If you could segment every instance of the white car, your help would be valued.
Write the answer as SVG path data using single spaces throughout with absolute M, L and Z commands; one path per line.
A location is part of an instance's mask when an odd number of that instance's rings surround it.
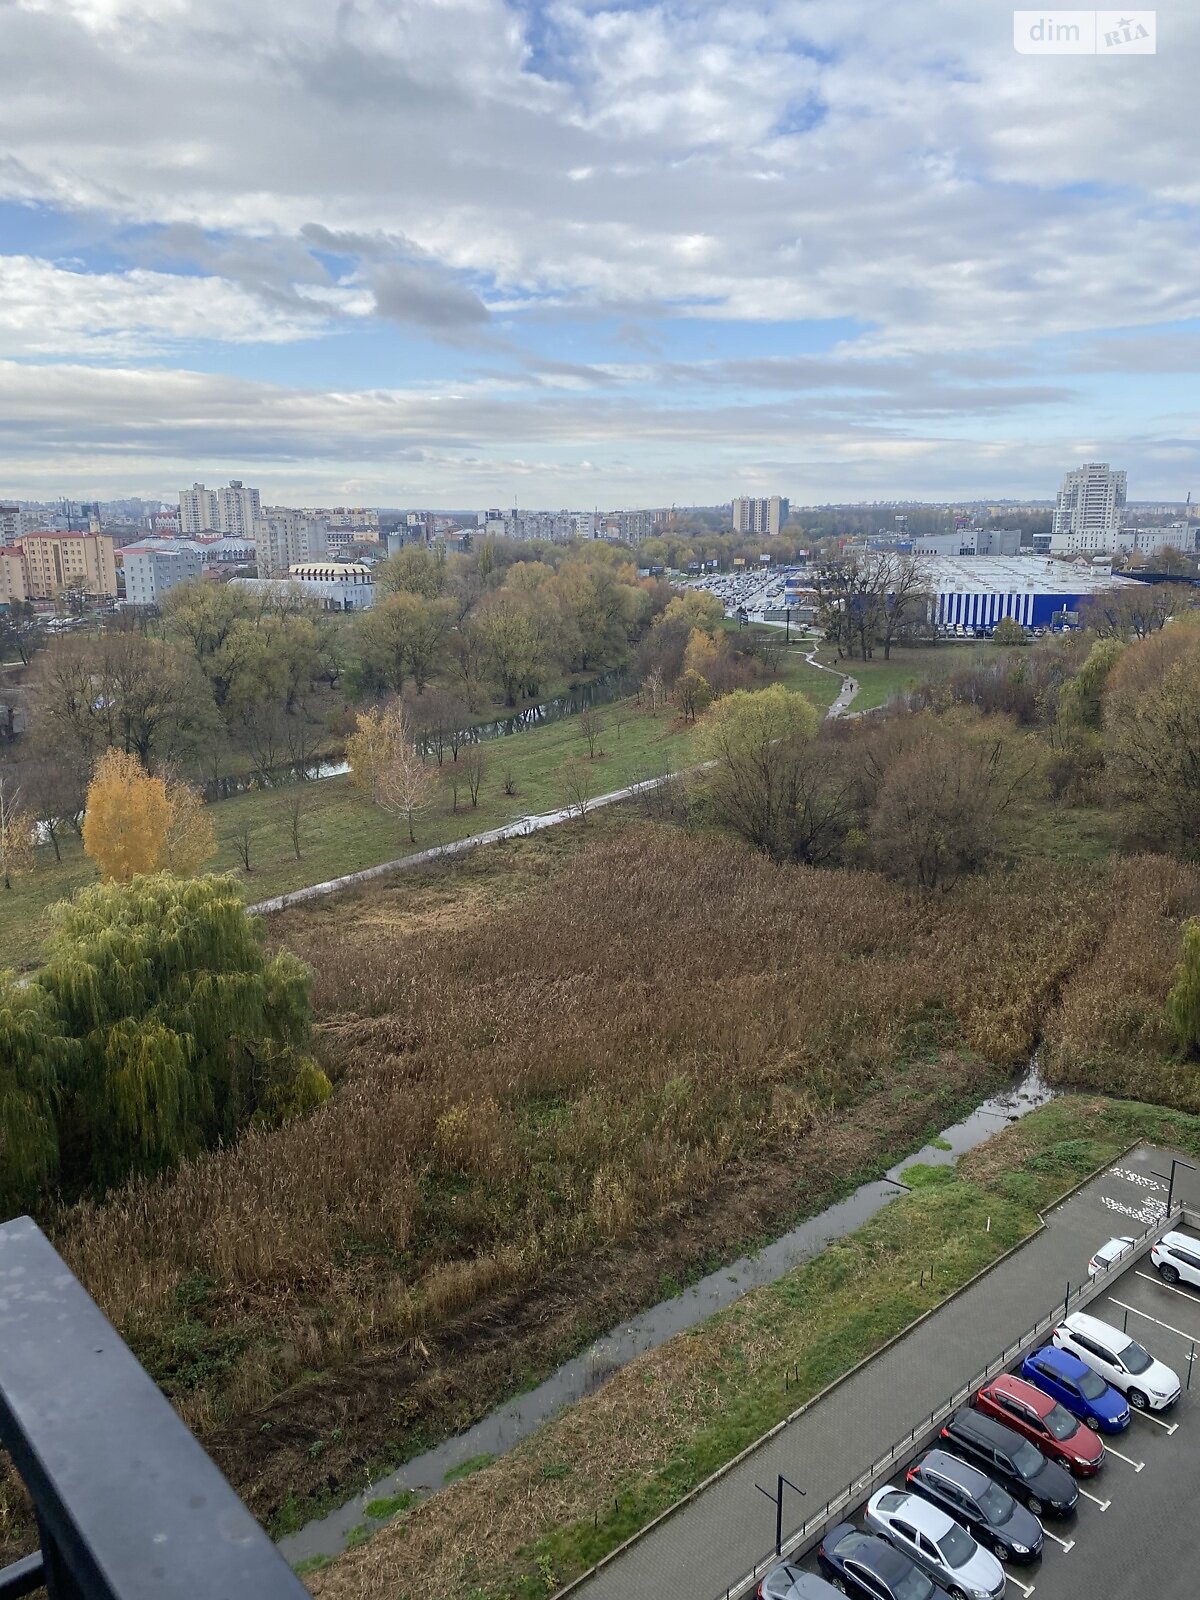
M 876 1492 L 866 1505 L 866 1524 L 921 1568 L 953 1596 L 967 1600 L 996 1600 L 1005 1591 L 1006 1577 L 1000 1562 L 945 1512 L 916 1495 L 889 1485 Z
M 1130 1249 L 1135 1242 L 1133 1236 L 1117 1236 L 1110 1239 L 1096 1250 L 1088 1263 L 1088 1275 L 1093 1278 L 1106 1271 Z
M 1200 1289 L 1200 1242 L 1184 1234 L 1175 1231 L 1166 1233 L 1151 1249 L 1150 1257 L 1164 1282 L 1171 1284 L 1181 1281 Z
M 1175 1403 L 1180 1393 L 1180 1380 L 1173 1370 L 1150 1355 L 1131 1335 L 1085 1313 L 1070 1313 L 1053 1331 L 1052 1342 L 1058 1348 L 1070 1351 L 1125 1396 L 1131 1405 L 1138 1409 L 1163 1410 Z

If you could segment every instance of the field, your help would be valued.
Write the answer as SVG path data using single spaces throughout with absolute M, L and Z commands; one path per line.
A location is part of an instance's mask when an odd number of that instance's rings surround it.
M 1110 907 L 1120 903 L 1158 952 L 1178 941 L 1177 915 L 1200 902 L 1200 874 L 1161 862 L 1104 865 L 1091 874 L 1045 866 L 974 883 L 935 905 L 870 874 L 778 867 L 722 840 L 599 815 L 592 824 L 480 852 L 362 894 L 306 906 L 271 920 L 270 932 L 314 965 L 321 1057 L 338 1082 L 331 1103 L 310 1120 L 250 1136 L 167 1177 L 51 1218 L 59 1245 L 257 1513 L 278 1530 L 481 1414 L 632 1310 L 825 1204 L 947 1122 L 1025 1060 L 1056 1006 L 1067 1007 L 1074 973 L 1091 971 Z
M 498 1461 L 403 1513 L 366 1543 L 307 1579 L 317 1600 L 373 1600 L 377 1595 L 424 1595 L 430 1600 L 494 1600 L 545 1595 L 579 1574 L 864 1357 L 878 1348 L 1037 1227 L 1039 1211 L 1140 1138 L 1200 1154 L 1200 1120 L 1148 1106 L 1079 1098 L 1049 1105 L 968 1155 L 956 1171 L 930 1168 L 930 1180 L 886 1208 L 859 1231 L 769 1286 L 753 1290 L 728 1309 L 638 1359 Z
M 916 686 L 925 679 L 942 677 L 964 665 L 995 654 L 996 647 L 988 643 L 943 643 L 927 647 L 893 648 L 891 661 L 884 661 L 881 650 L 870 661 L 852 660 L 837 661 L 835 653 L 824 647 L 819 651 L 817 659 L 852 675 L 860 686 L 850 710 L 865 711 L 886 704 L 892 697 Z
M 209 870 L 233 872 L 245 898 L 252 902 L 479 832 L 528 814 L 563 806 L 567 797 L 565 771 L 578 764 L 597 795 L 683 765 L 693 729 L 679 727 L 668 709 L 652 715 L 631 701 L 601 709 L 603 732 L 595 759 L 590 759 L 576 718 L 567 718 L 485 743 L 487 765 L 477 809 L 472 809 L 464 786 L 454 813 L 449 788 L 450 757 L 443 767 L 442 790 L 428 814 L 416 820 L 417 846 L 410 845 L 405 824 L 379 810 L 344 776 L 298 785 L 303 804 L 300 859 L 294 851 L 289 806 L 298 786 L 253 791 L 215 803 L 210 810 L 219 846 Z M 38 965 L 48 907 L 99 876 L 74 836 L 61 840 L 63 860 L 57 863 L 49 846 L 39 847 L 34 871 L 0 894 L 0 964 L 26 969 Z M 244 829 L 250 830 L 252 872 L 244 873 L 234 844 Z M 507 775 L 513 776 L 514 795 L 502 793 Z

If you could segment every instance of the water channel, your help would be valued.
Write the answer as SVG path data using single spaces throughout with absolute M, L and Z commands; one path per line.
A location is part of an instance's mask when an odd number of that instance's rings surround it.
M 903 1192 L 904 1169 L 914 1164 L 950 1165 L 1004 1127 L 1051 1100 L 1055 1093 L 1043 1081 L 1035 1055 L 1025 1075 L 928 1144 L 892 1167 L 884 1178 L 861 1185 L 851 1195 L 785 1233 L 754 1255 L 740 1258 L 607 1333 L 562 1366 L 535 1388 L 499 1406 L 471 1428 L 411 1460 L 339 1508 L 279 1541 L 280 1552 L 293 1564 L 317 1556 L 333 1556 L 344 1550 L 351 1529 L 381 1525 L 366 1516 L 366 1503 L 407 1491 L 425 1495 L 445 1486 L 446 1474 L 477 1456 L 504 1454 L 565 1406 L 585 1396 L 631 1360 L 732 1303 L 750 1289 L 772 1282 L 855 1230 Z

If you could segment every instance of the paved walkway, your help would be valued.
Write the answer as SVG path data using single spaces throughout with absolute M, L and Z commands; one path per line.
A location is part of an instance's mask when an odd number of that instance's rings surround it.
M 836 719 L 844 715 L 858 692 L 860 686 L 853 677 L 816 660 L 817 647 L 805 654 L 805 660 L 811 666 L 817 669 L 832 673 L 841 679 L 841 688 L 836 698 L 827 711 L 826 720 Z
M 774 1542 L 774 1509 L 755 1485 L 773 1492 L 779 1472 L 807 1491 L 804 1501 L 791 1494 L 784 1515 L 785 1536 L 884 1456 L 891 1446 L 1051 1311 L 1071 1287 L 1085 1281 L 1088 1258 L 1098 1242 L 1116 1232 L 1141 1233 L 1161 1216 L 1167 1188 L 1150 1174 L 1153 1167 L 1165 1172 L 1161 1153 L 1146 1146 L 1133 1152 L 1051 1213 L 1042 1233 L 781 1431 L 576 1589 L 572 1600 L 612 1600 L 671 1593 L 709 1600 L 743 1579 Z M 1196 1203 L 1200 1196 L 1196 1175 L 1183 1172 L 1175 1196 Z

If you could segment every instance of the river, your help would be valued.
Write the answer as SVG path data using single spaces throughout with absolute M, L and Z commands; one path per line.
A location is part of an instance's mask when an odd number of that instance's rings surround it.
M 563 1408 L 591 1392 L 631 1360 L 732 1303 L 750 1289 L 773 1282 L 860 1226 L 903 1192 L 904 1169 L 914 1164 L 950 1165 L 1004 1127 L 1051 1100 L 1055 1094 L 1042 1079 L 1035 1055 L 1025 1075 L 928 1144 L 892 1167 L 884 1178 L 859 1186 L 850 1196 L 790 1229 L 755 1254 L 738 1259 L 607 1333 L 531 1390 L 499 1406 L 471 1428 L 406 1463 L 334 1511 L 279 1541 L 280 1551 L 290 1563 L 341 1553 L 352 1528 L 382 1526 L 366 1516 L 366 1503 L 407 1491 L 425 1495 L 445 1486 L 446 1474 L 476 1456 L 504 1454 Z

